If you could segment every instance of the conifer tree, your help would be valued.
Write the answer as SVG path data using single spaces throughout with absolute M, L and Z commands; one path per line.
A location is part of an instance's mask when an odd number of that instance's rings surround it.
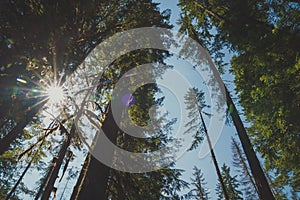
M 188 198 L 200 200 L 207 200 L 210 198 L 208 197 L 209 193 L 207 186 L 206 188 L 207 183 L 204 178 L 201 169 L 199 169 L 195 166 L 193 169 L 193 178 L 191 178 L 191 186 L 192 184 L 195 188 L 191 190 L 188 194 Z
M 210 152 L 216 172 L 219 182 L 223 192 L 221 193 L 223 194 L 225 199 L 228 200 L 229 198 L 228 194 L 227 193 L 225 185 L 216 157 L 213 147 L 211 143 L 210 137 L 203 117 L 202 110 L 205 106 L 204 99 L 204 93 L 199 90 L 200 89 L 195 88 L 191 88 L 185 97 L 187 108 L 189 111 L 189 116 L 192 120 L 186 124 L 189 128 L 186 132 L 195 131 L 196 129 L 196 133 L 194 136 L 195 139 L 191 147 L 191 149 L 196 148 L 203 139 L 204 134 L 206 138 L 209 146 Z
M 221 172 L 227 192 L 228 192 L 228 196 L 230 200 L 242 200 L 242 193 L 239 189 L 240 185 L 239 181 L 237 180 L 237 176 L 231 176 L 230 171 L 230 167 L 229 167 L 224 164 L 223 165 L 221 169 L 223 171 Z M 218 196 L 218 199 L 221 200 L 223 199 L 223 193 L 220 186 L 220 183 L 218 183 L 216 188 L 216 192 Z
M 249 165 L 248 167 L 247 161 L 242 150 L 239 145 L 235 140 L 236 139 L 232 138 L 233 165 L 236 169 L 236 170 L 239 174 L 239 178 L 238 179 L 241 184 L 243 192 L 244 192 L 245 199 L 256 199 L 260 198 L 258 196 L 257 186 L 256 188 L 255 182 L 251 173 L 249 170 Z
M 223 56 L 222 52 L 226 48 L 235 55 L 231 60 L 231 71 L 235 76 L 234 81 L 241 105 L 244 109 L 244 114 L 247 120 L 251 125 L 247 131 L 255 148 L 263 157 L 266 170 L 271 173 L 276 173 L 273 186 L 282 187 L 289 184 L 295 191 L 299 191 L 299 153 L 299 130 L 299 124 L 296 117 L 299 112 L 299 55 L 299 45 L 295 45 L 299 39 L 299 1 L 228 1 L 205 1 L 195 0 L 191 1 L 181 0 L 178 5 L 182 8 L 183 17 L 186 28 L 188 24 L 195 28 L 194 33 L 201 38 L 200 44 L 204 45 L 215 58 L 216 62 L 221 61 Z M 262 198 L 271 199 L 271 190 L 267 188 L 267 181 L 263 176 L 255 174 L 263 171 L 252 165 L 254 160 L 250 161 L 249 157 L 242 140 L 241 141 L 260 194 Z M 263 195 L 268 191 L 268 196 Z

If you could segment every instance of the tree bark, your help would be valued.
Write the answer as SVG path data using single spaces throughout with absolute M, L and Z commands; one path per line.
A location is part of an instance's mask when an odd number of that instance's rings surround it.
M 275 199 L 272 192 L 265 175 L 262 169 L 258 159 L 253 149 L 245 128 L 241 119 L 234 104 L 228 91 L 225 85 L 224 85 L 226 92 L 226 102 L 229 109 L 232 107 L 232 111 L 233 110 L 230 114 L 232 118 L 233 122 L 238 134 L 240 140 L 247 159 L 254 179 L 259 193 L 259 197 L 264 200 L 275 200 Z M 201 42 L 197 36 L 197 35 L 193 27 L 191 27 L 192 30 L 191 37 L 200 44 L 201 44 Z
M 204 6 L 199 2 L 195 0 L 193 0 L 194 4 L 198 7 L 205 12 L 207 12 L 209 15 L 218 20 L 221 22 L 224 22 L 225 20 L 223 17 L 209 9 Z
M 225 200 L 230 200 L 225 186 L 224 181 L 221 174 L 217 160 L 211 143 L 210 137 L 209 137 L 207 129 L 204 121 L 203 116 L 200 110 L 199 111 L 199 115 L 200 113 L 201 120 L 204 130 L 205 135 L 207 139 L 210 151 L 215 168 L 219 181 L 221 185 L 222 190 L 224 197 Z
M 75 124 L 73 124 L 69 133 L 67 131 L 63 126 L 61 123 L 61 131 L 67 134 L 68 134 L 66 139 L 62 145 L 62 146 L 58 154 L 57 159 L 54 159 L 53 163 L 53 167 L 50 172 L 50 175 L 48 180 L 43 194 L 41 199 L 44 200 L 48 200 L 54 187 L 55 182 L 58 176 L 59 171 L 62 164 L 68 148 L 70 144 L 72 138 L 74 137 L 76 128 L 75 129 Z
M 108 182 L 109 178 L 110 167 L 107 166 L 99 161 L 92 155 L 91 156 L 89 165 L 87 169 L 86 174 L 84 178 L 83 183 L 78 182 L 74 188 L 73 193 L 71 199 L 74 200 L 81 200 L 88 199 L 92 200 L 105 199 L 107 187 Z M 109 106 L 107 115 L 102 125 L 102 129 L 105 135 L 109 138 L 112 143 L 116 144 L 117 137 L 119 129 L 118 126 L 114 120 L 111 108 Z M 113 159 L 113 151 L 106 151 L 104 155 L 110 158 Z M 96 141 L 95 150 L 99 147 L 99 141 Z M 86 170 L 83 166 L 82 170 Z M 81 174 L 86 173 L 82 171 Z
M 80 174 L 78 178 L 75 186 L 74 187 L 70 200 L 74 200 L 78 199 L 78 196 L 83 184 L 86 177 L 87 171 L 90 164 L 91 159 L 91 155 L 89 152 L 88 155 L 87 155 L 83 166 Z
M 229 109 L 232 108 L 232 112 L 230 112 L 233 122 L 238 134 L 240 140 L 244 151 L 248 161 L 251 171 L 252 174 L 256 183 L 257 189 L 258 189 L 259 197 L 264 200 L 275 200 L 275 199 L 271 190 L 269 184 L 263 171 L 259 161 L 253 149 L 245 128 L 236 108 L 228 91 L 226 87 L 225 86 L 226 92 L 226 99 L 227 105 Z
M 18 123 L 17 124 L 5 137 L 0 140 L 0 155 L 1 155 L 6 151 L 9 149 L 11 143 L 21 134 L 23 130 L 26 126 L 38 112 L 39 110 L 43 105 L 41 104 L 35 107 L 31 110 L 26 113 L 24 118 Z
M 257 187 L 254 180 L 253 179 L 252 173 L 251 175 L 250 172 L 249 172 L 247 164 L 246 165 L 245 160 L 242 153 L 240 148 L 236 141 L 232 138 L 232 140 L 234 147 L 235 148 L 238 155 L 240 161 L 243 167 L 243 170 L 244 172 L 248 178 L 250 182 L 254 188 L 257 194 L 259 194 L 258 189 L 257 191 Z

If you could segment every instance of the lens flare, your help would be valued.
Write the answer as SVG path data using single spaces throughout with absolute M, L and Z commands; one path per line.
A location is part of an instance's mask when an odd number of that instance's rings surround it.
M 49 103 L 54 104 L 58 104 L 62 102 L 65 98 L 65 92 L 63 88 L 61 86 L 57 85 L 50 85 L 50 87 L 49 85 L 47 89 L 46 87 L 46 94 L 49 100 Z

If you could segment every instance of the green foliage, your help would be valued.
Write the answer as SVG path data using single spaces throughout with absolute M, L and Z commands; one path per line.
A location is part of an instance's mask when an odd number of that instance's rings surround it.
M 183 171 L 175 169 L 171 165 L 166 168 L 162 168 L 156 171 L 138 174 L 128 173 L 114 170 L 110 170 L 110 180 L 108 184 L 108 196 L 118 199 L 126 197 L 128 199 L 172 199 L 180 198 L 178 192 L 187 187 L 187 183 L 179 179 Z M 168 142 L 172 140 L 170 131 L 174 122 L 168 122 L 163 116 L 162 119 L 158 119 L 161 123 L 166 122 L 166 125 L 160 126 L 158 132 L 151 132 L 145 131 L 144 134 L 149 138 L 136 138 L 121 132 L 118 137 L 117 145 L 126 150 L 132 152 L 141 153 L 139 152 L 148 153 L 146 152 L 152 153 L 157 150 L 164 148 Z M 129 115 L 135 123 L 140 126 L 144 126 L 149 125 L 149 110 L 156 101 L 153 95 L 156 93 L 156 86 L 152 84 L 148 84 L 138 89 L 134 94 L 135 100 L 134 105 L 131 106 Z M 156 120 L 158 116 L 154 115 L 152 119 Z M 168 156 L 169 152 L 165 152 L 166 156 Z M 157 156 L 163 156 L 162 154 Z
M 20 129 L 26 128 L 23 135 L 19 137 L 16 144 L 11 144 L 10 148 L 14 151 L 7 151 L 1 159 L 1 179 L 0 198 L 4 199 L 19 176 L 14 170 L 21 167 L 22 163 L 16 159 L 20 154 L 23 160 L 32 157 L 32 153 L 38 151 L 33 165 L 43 176 L 40 180 L 36 191 L 37 195 L 25 190 L 23 181 L 19 186 L 13 198 L 17 198 L 21 191 L 27 194 L 39 196 L 43 191 L 48 174 L 49 166 L 53 163 L 43 162 L 52 156 L 56 156 L 62 142 L 67 137 L 58 129 L 52 130 L 47 133 L 42 130 L 43 128 L 34 112 L 27 112 L 30 108 L 42 99 L 38 98 L 28 98 L 30 91 L 36 87 L 35 83 L 39 83 L 50 72 L 65 72 L 62 82 L 76 69 L 94 47 L 113 34 L 117 32 L 144 26 L 150 27 L 155 25 L 169 28 L 168 21 L 169 16 L 167 11 L 162 13 L 157 9 L 157 4 L 147 0 L 143 1 L 129 1 L 125 0 L 103 1 L 49 1 L 32 0 L 28 1 L 9 1 L 1 3 L 0 9 L 1 13 L 0 26 L 1 33 L 0 40 L 0 84 L 7 86 L 0 89 L 0 104 L 1 110 L 0 119 L 1 127 L 0 139 L 10 134 L 13 127 L 23 122 L 24 126 Z M 151 174 L 131 175 L 135 185 L 133 186 L 123 183 L 129 191 L 128 198 L 136 198 L 136 194 L 145 197 L 151 191 L 155 197 L 161 196 L 161 191 L 169 192 L 168 196 L 175 195 L 177 189 L 182 187 L 185 183 L 179 179 L 180 171 L 168 169 Z M 132 52 L 116 60 L 105 73 L 104 78 L 111 80 L 111 84 L 99 89 L 99 93 L 104 94 L 100 103 L 101 107 L 107 106 L 112 98 L 111 91 L 118 79 L 128 70 L 141 64 L 152 62 L 162 62 L 168 53 L 146 50 L 138 52 Z M 155 102 L 154 95 L 157 90 L 156 85 L 146 85 L 135 92 L 136 104 L 130 109 L 130 116 L 139 125 L 147 124 L 149 119 L 148 113 L 149 109 Z M 119 138 L 120 145 L 133 151 L 149 151 L 165 145 L 169 138 L 161 131 L 156 134 L 154 139 L 150 139 L 144 143 L 137 140 L 131 141 L 129 137 Z M 63 113 L 69 112 L 65 109 L 59 119 L 66 122 L 66 127 L 70 126 L 73 118 Z M 79 149 L 81 145 L 79 139 L 75 138 L 72 144 Z M 135 193 L 134 187 L 139 187 L 145 185 L 143 192 Z M 21 84 L 16 81 L 17 77 L 27 81 Z M 169 129 L 174 122 L 169 122 L 165 129 Z M 163 70 L 158 68 L 155 74 Z M 151 183 L 154 187 L 145 187 Z M 119 187 L 117 192 L 122 192 Z M 152 178 L 158 179 L 153 182 Z M 114 188 L 112 182 L 110 187 Z
M 118 133 L 116 144 L 121 148 L 131 152 L 140 153 L 152 153 L 157 150 L 166 147 L 167 143 L 172 140 L 170 132 L 175 121 L 174 120 L 168 121 L 165 115 L 160 116 L 156 107 L 162 103 L 163 99 L 156 99 L 155 96 L 158 91 L 156 84 L 145 84 L 135 90 L 133 94 L 134 102 L 128 109 L 128 113 L 126 113 L 132 122 L 138 126 L 145 127 L 145 132 L 139 133 L 148 137 L 146 138 L 139 138 L 133 137 L 121 130 Z M 114 199 L 128 199 L 132 200 L 137 199 L 181 199 L 178 192 L 188 185 L 180 179 L 182 171 L 174 168 L 174 164 L 171 165 L 153 172 L 141 173 L 128 173 L 111 169 L 109 171 L 109 181 L 107 184 L 107 197 Z M 153 71 L 147 71 L 151 77 L 147 77 L 152 80 L 163 73 L 165 69 L 155 64 L 162 63 L 169 54 L 163 51 L 145 49 L 133 51 L 122 56 L 115 60 L 111 66 L 104 72 L 103 80 L 109 80 L 110 84 L 102 87 L 99 96 L 103 96 L 102 93 L 106 94 L 110 92 L 114 85 L 124 73 L 142 64 L 152 63 Z M 129 3 L 129 9 L 123 16 L 126 22 L 122 26 L 123 30 L 138 27 L 148 26 L 171 27 L 166 23 L 169 17 L 166 11 L 161 13 L 157 10 L 157 5 L 148 0 L 143 1 L 138 1 L 134 3 Z M 127 77 L 124 87 L 135 87 L 137 82 L 142 78 L 147 79 L 143 76 L 135 75 L 133 70 L 132 76 Z M 153 131 L 149 131 L 146 127 L 151 124 L 158 125 Z M 122 99 L 122 95 L 116 94 L 112 100 Z M 172 152 L 165 152 L 168 160 Z M 110 99 L 105 99 L 108 104 Z M 124 117 L 125 121 L 128 117 Z
M 240 146 L 234 138 L 232 138 L 232 149 L 233 165 L 235 169 L 238 174 L 238 180 L 241 185 L 241 186 L 245 199 L 259 199 L 258 196 L 257 187 L 255 183 L 255 181 L 249 169 L 249 165 L 245 156 L 245 155 Z
M 209 0 L 205 1 L 195 0 L 190 1 L 180 0 L 179 5 L 182 9 L 183 19 L 187 18 L 201 40 L 202 44 L 214 55 L 214 50 L 221 53 L 225 47 L 235 54 L 231 61 L 231 71 L 235 76 L 234 81 L 247 121 L 251 123 L 249 130 L 250 135 L 255 148 L 263 157 L 266 170 L 275 174 L 273 186 L 282 188 L 287 185 L 292 187 L 294 191 L 299 191 L 300 184 L 299 179 L 300 153 L 299 132 L 300 128 L 298 123 L 300 93 L 299 82 L 299 50 L 299 22 L 300 8 L 299 1 L 271 1 L 251 0 L 243 1 L 239 0 L 229 1 L 219 0 L 215 1 Z M 186 24 L 182 23 L 183 30 L 189 30 Z
M 190 120 L 185 126 L 187 127 L 186 133 L 195 133 L 193 137 L 194 137 L 194 140 L 190 148 L 190 150 L 196 149 L 203 140 L 204 138 L 204 132 L 203 125 L 200 119 L 200 114 L 198 113 L 203 111 L 201 110 L 205 107 L 204 98 L 204 93 L 197 88 L 190 88 L 185 97 L 185 104 L 187 105 L 186 109 L 189 111 L 188 116 Z
M 169 169 L 161 169 L 156 171 L 139 174 L 127 173 L 122 172 L 113 170 L 111 176 L 108 191 L 110 197 L 118 199 L 124 198 L 131 200 L 140 199 L 144 199 L 148 200 L 157 199 L 167 200 L 176 199 L 181 199 L 178 193 L 182 188 L 187 187 L 187 183 L 177 178 L 181 176 L 182 172 L 181 170 Z
M 232 65 L 237 75 L 236 82 L 237 88 L 240 92 L 241 103 L 245 108 L 247 120 L 251 121 L 252 125 L 249 130 L 257 149 L 265 159 L 265 165 L 267 170 L 274 171 L 277 177 L 276 184 L 277 186 L 291 185 L 295 190 L 299 190 L 300 183 L 298 179 L 300 171 L 299 166 L 300 165 L 297 152 L 300 152 L 299 133 L 300 128 L 297 117 L 299 110 L 299 76 L 296 74 L 299 74 L 299 62 L 292 67 L 286 68 L 276 67 L 277 69 L 271 70 L 265 69 L 269 66 L 277 66 L 271 61 L 270 65 L 262 61 L 251 58 L 247 59 L 248 64 L 244 63 L 246 61 L 241 61 L 245 56 L 239 58 L 235 58 Z M 249 69 L 248 65 L 255 66 L 260 66 L 254 71 Z M 248 68 L 247 72 L 243 72 L 246 76 L 241 77 L 241 71 Z
M 230 167 L 229 167 L 224 164 L 223 165 L 221 168 L 221 173 L 225 186 L 228 196 L 230 200 L 234 200 L 243 199 L 242 197 L 242 193 L 239 189 L 240 185 L 239 181 L 237 180 L 237 176 L 233 176 L 233 178 L 230 173 Z M 218 183 L 216 188 L 216 192 L 218 196 L 218 199 L 221 200 L 223 199 L 223 193 L 221 189 L 220 183 Z
M 190 199 L 203 200 L 207 200 L 210 198 L 208 197 L 209 193 L 207 186 L 206 188 L 207 183 L 204 178 L 201 169 L 198 169 L 196 166 L 192 169 L 194 170 L 193 174 L 193 178 L 191 178 L 192 183 L 191 183 L 195 188 L 191 190 L 190 191 L 188 194 L 188 198 Z

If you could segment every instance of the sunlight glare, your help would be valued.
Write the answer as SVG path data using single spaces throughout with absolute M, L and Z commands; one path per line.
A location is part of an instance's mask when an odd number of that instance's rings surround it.
M 46 95 L 48 96 L 49 100 L 50 103 L 55 104 L 59 103 L 63 101 L 65 97 L 65 93 L 63 88 L 57 85 L 53 85 L 49 86 L 46 90 Z

